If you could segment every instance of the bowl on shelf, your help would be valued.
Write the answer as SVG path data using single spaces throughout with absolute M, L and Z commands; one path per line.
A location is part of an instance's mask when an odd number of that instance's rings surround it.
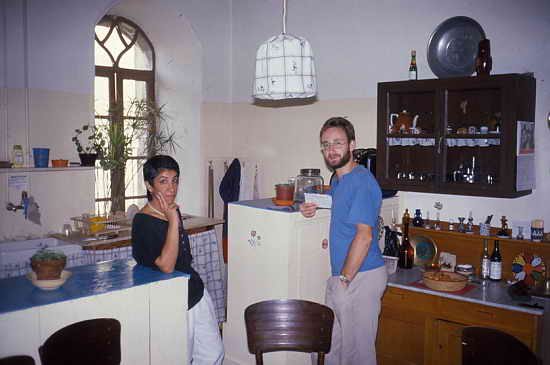
M 426 286 L 431 289 L 441 291 L 446 291 L 450 292 L 462 290 L 466 285 L 469 279 L 464 275 L 453 272 L 441 271 L 428 271 L 423 274 L 423 281 Z
M 54 159 L 52 160 L 51 160 L 53 169 L 54 168 L 61 168 L 68 167 L 68 165 L 69 161 L 64 159 Z
M 66 281 L 73 274 L 69 271 L 63 270 L 59 279 L 47 280 L 38 280 L 35 272 L 33 271 L 28 272 L 26 276 L 31 281 L 33 285 L 43 290 L 54 290 L 58 288 L 63 285 Z

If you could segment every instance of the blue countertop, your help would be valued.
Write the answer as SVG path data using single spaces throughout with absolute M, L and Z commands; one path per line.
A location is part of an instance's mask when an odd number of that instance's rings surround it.
M 388 286 L 396 287 L 408 290 L 464 301 L 505 309 L 518 311 L 538 315 L 543 315 L 543 309 L 521 306 L 519 301 L 514 301 L 507 292 L 508 285 L 503 281 L 498 282 L 474 280 L 468 283 L 475 287 L 464 294 L 454 294 L 450 292 L 446 292 L 438 291 L 427 288 L 420 288 L 413 285 L 421 280 L 423 272 L 418 266 L 409 270 L 399 269 L 393 274 L 388 277 Z M 538 299 L 534 298 L 523 303 L 527 304 L 542 304 Z
M 0 279 L 0 314 L 65 301 L 76 299 L 147 284 L 154 282 L 183 276 L 188 278 L 188 275 L 177 271 L 167 274 L 139 265 L 132 259 L 107 261 L 96 264 L 73 267 L 67 270 L 73 274 L 60 288 L 50 291 L 46 291 L 35 287 L 26 276 L 22 276 L 4 279 Z

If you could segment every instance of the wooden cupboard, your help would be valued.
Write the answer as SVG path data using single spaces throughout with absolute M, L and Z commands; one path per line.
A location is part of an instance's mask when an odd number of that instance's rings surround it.
M 377 350 L 378 364 L 383 365 L 415 364 L 420 365 L 461 365 L 461 333 L 463 327 L 472 325 L 496 328 L 511 334 L 519 339 L 536 352 L 539 345 L 540 327 L 542 317 L 538 315 L 442 297 L 395 287 L 388 287 L 383 299 L 377 341 Z
M 377 178 L 382 188 L 406 191 L 512 198 L 531 193 L 531 188 L 516 188 L 517 162 L 518 121 L 529 121 L 534 133 L 535 97 L 535 78 L 530 74 L 507 74 L 489 76 L 388 82 L 378 83 L 377 146 Z M 523 137 L 529 136 L 534 142 L 534 134 L 522 133 Z

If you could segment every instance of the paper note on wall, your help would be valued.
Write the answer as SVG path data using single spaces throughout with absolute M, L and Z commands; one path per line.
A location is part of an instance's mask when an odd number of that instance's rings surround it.
M 21 200 L 22 192 L 25 191 L 29 192 L 29 175 L 8 175 L 8 201 L 13 203 L 17 205 L 20 204 Z

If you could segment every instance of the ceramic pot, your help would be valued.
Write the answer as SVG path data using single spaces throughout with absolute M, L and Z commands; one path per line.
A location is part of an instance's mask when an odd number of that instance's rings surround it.
M 95 153 L 81 153 L 79 155 L 81 162 L 81 166 L 95 166 L 95 163 L 97 159 L 97 154 Z
M 59 260 L 48 260 L 44 261 L 40 260 L 31 260 L 31 266 L 32 270 L 36 273 L 37 280 L 55 280 L 60 278 L 62 272 L 66 265 L 66 259 Z

